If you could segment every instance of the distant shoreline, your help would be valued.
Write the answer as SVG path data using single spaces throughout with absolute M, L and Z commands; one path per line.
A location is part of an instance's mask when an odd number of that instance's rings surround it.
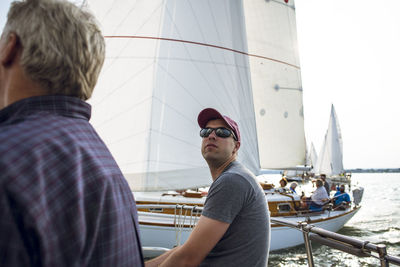
M 346 172 L 357 173 L 400 173 L 400 168 L 376 168 L 364 169 L 358 168 L 356 169 L 349 169 L 345 170 Z
M 348 173 L 400 173 L 400 168 L 371 168 L 367 169 L 363 168 L 357 168 L 355 169 L 346 169 L 345 172 Z M 261 170 L 261 174 L 282 174 L 282 171 L 278 170 L 269 170 L 263 169 L 265 170 Z

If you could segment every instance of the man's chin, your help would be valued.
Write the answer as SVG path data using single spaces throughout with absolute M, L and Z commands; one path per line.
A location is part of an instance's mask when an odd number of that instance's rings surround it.
M 215 153 L 205 152 L 202 154 L 204 159 L 207 161 L 213 161 L 218 160 L 219 157 Z

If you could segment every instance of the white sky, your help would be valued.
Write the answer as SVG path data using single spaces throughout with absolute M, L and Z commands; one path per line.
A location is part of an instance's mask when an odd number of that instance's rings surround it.
M 400 118 L 400 0 L 296 0 L 296 8 L 299 48 L 304 94 L 305 126 L 308 143 L 313 142 L 318 154 L 328 125 L 331 103 L 335 106 L 342 132 L 344 149 L 344 168 L 400 168 Z M 10 0 L 0 0 L 0 30 L 5 22 Z

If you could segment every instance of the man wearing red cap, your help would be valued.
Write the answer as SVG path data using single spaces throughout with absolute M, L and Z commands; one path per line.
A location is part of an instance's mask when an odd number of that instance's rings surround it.
M 199 113 L 198 122 L 201 128 L 200 135 L 203 139 L 201 149 L 202 154 L 209 166 L 213 181 L 208 194 L 201 217 L 185 244 L 170 251 L 152 261 L 147 262 L 147 266 L 155 266 L 161 263 L 162 266 L 266 266 L 268 258 L 270 229 L 269 215 L 264 193 L 252 173 L 236 160 L 241 140 L 239 128 L 236 122 L 230 118 L 220 114 L 216 109 L 208 108 Z

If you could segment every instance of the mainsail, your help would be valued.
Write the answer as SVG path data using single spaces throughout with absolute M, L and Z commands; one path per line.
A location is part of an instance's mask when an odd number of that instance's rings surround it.
M 257 133 L 261 167 L 275 169 L 286 169 L 300 165 L 304 166 L 306 159 L 306 146 L 304 128 L 303 105 L 303 97 L 297 41 L 295 10 L 293 1 L 278 1 L 252 0 L 250 1 L 243 1 L 249 54 L 261 56 L 249 57 L 257 127 Z
M 327 132 L 326 133 L 321 151 L 318 157 L 315 172 L 321 174 L 325 174 L 329 176 L 339 175 L 344 173 L 343 160 L 343 146 L 341 132 L 339 124 L 335 110 L 332 103 L 330 119 Z
M 93 106 L 93 116 L 91 121 L 112 152 L 133 190 L 161 190 L 199 187 L 209 185 L 212 181 L 208 168 L 200 152 L 201 141 L 197 121 L 197 115 L 203 108 L 212 107 L 230 116 L 238 122 L 242 133 L 242 143 L 238 159 L 256 174 L 260 170 L 253 99 L 248 61 L 246 33 L 242 1 L 221 0 L 217 1 L 202 1 L 120 0 L 94 1 L 86 1 L 100 22 L 106 41 L 106 60 L 91 102 Z

